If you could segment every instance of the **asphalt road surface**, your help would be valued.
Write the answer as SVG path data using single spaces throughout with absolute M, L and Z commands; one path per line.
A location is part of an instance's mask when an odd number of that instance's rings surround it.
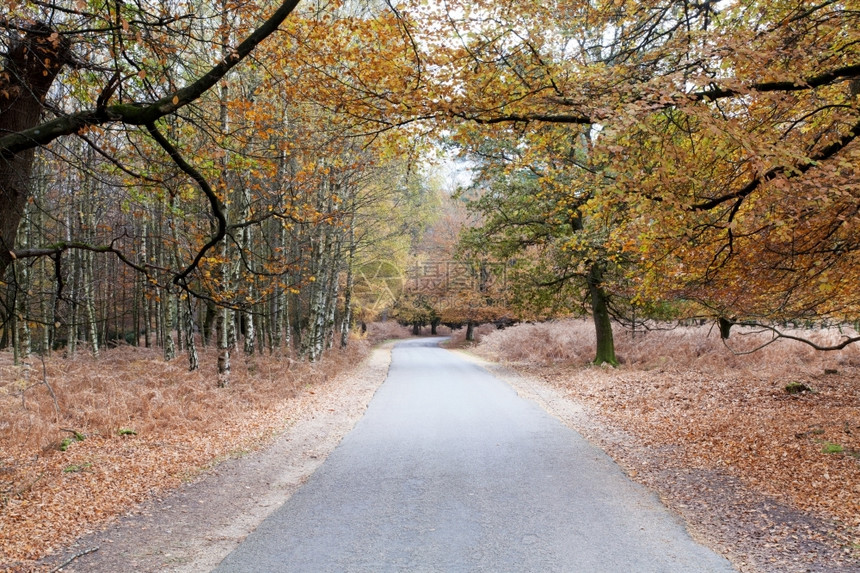
M 584 573 L 709 572 L 735 571 L 728 561 L 693 541 L 678 520 L 664 508 L 653 494 L 628 480 L 610 458 L 533 403 L 518 397 L 512 388 L 480 368 L 437 346 L 438 339 L 417 339 L 397 345 L 388 378 L 372 400 L 364 417 L 299 491 L 267 519 L 215 570 L 221 572 L 580 572 Z

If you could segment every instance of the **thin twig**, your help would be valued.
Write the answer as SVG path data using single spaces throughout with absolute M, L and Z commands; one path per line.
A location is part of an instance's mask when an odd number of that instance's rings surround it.
M 96 551 L 101 547 L 96 546 L 91 548 L 84 550 L 74 555 L 65 561 L 65 562 L 53 569 L 50 573 L 56 573 L 73 562 L 75 560 L 83 556 Z
M 43 377 L 42 381 L 48 389 L 51 395 L 54 404 L 55 410 L 55 423 L 59 423 L 60 415 L 60 411 L 56 395 L 51 386 L 48 382 L 47 377 L 45 360 L 43 354 L 40 354 L 42 369 Z
M 26 492 L 31 490 L 35 485 L 37 483 L 44 477 L 45 473 L 42 472 L 30 483 L 12 492 L 10 497 L 17 497 Z

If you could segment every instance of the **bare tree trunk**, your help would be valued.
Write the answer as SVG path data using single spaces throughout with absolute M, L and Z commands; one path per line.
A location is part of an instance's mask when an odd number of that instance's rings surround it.
M 304 348 L 303 354 L 307 356 L 310 361 L 314 362 L 318 361 L 322 354 L 324 342 L 324 333 L 327 310 L 327 296 L 329 289 L 326 283 L 328 273 L 326 271 L 333 262 L 330 255 L 331 245 L 330 235 L 325 229 L 321 229 L 317 232 L 322 236 L 317 241 L 317 246 L 314 250 L 313 259 L 315 263 L 313 275 L 316 280 L 313 283 L 307 333 L 303 336 Z
M 92 251 L 83 251 L 80 256 L 81 270 L 81 287 L 83 291 L 83 301 L 87 332 L 90 349 L 94 357 L 99 358 L 98 324 L 96 319 L 94 281 L 94 255 Z M 79 213 L 79 223 L 84 237 L 88 240 L 92 238 L 94 225 L 94 221 L 91 209 L 91 200 L 94 190 L 89 189 L 89 185 L 85 185 L 83 201 Z
M 254 354 L 256 339 L 256 333 L 254 315 L 252 305 L 248 304 L 243 310 L 241 314 L 241 319 L 244 326 L 244 342 L 243 349 L 245 354 L 249 356 Z M 252 248 L 253 238 L 252 227 L 247 226 L 239 233 L 238 249 L 248 249 Z M 240 220 L 246 220 L 250 214 L 251 198 L 250 189 L 244 185 L 242 193 L 242 210 L 240 216 Z M 248 296 L 253 300 L 255 294 L 253 284 L 249 284 L 248 288 L 249 290 Z M 237 282 L 241 280 L 239 272 L 239 261 L 236 266 L 237 272 L 234 278 Z M 253 262 L 248 262 L 249 265 L 253 271 Z
M 141 277 L 142 284 L 143 310 L 144 347 L 149 348 L 151 344 L 151 303 L 148 294 L 150 287 L 146 277 Z M 148 264 L 148 234 L 149 228 L 148 224 L 145 220 L 143 224 L 140 259 L 142 265 Z
M 54 327 L 55 317 L 53 311 L 55 305 L 47 303 L 47 297 L 43 294 L 40 298 L 40 313 L 44 322 L 42 330 L 42 354 L 50 357 L 52 349 L 52 334 Z M 47 258 L 43 257 L 39 262 L 40 268 L 40 273 L 43 278 L 48 278 L 47 262 Z
M 182 292 L 173 297 L 174 307 L 173 313 L 176 320 L 175 324 L 176 338 L 176 352 L 182 352 L 185 348 L 185 340 L 184 335 L 186 331 L 185 326 L 182 299 Z
M 172 294 L 168 288 L 161 288 L 157 299 L 160 322 L 160 337 L 164 360 L 169 362 L 175 358 L 176 352 L 173 336 L 173 330 L 176 322 L 174 314 L 175 307 Z M 156 256 L 158 267 L 162 269 L 168 267 L 171 255 L 165 252 L 167 236 L 165 236 L 164 221 L 161 204 L 158 208 L 157 218 L 160 240 Z
M 21 364 L 19 318 L 17 310 L 17 286 L 15 286 L 11 298 L 11 315 L 10 319 L 11 327 L 11 343 L 13 351 L 13 363 L 16 367 Z
M 282 343 L 282 300 L 284 296 L 283 289 L 279 286 L 275 286 L 272 296 L 270 314 L 270 320 L 268 321 L 269 343 L 269 348 L 270 352 L 280 348 Z
M 352 303 L 352 297 L 354 286 L 354 277 L 353 270 L 356 246 L 355 243 L 355 207 L 353 204 L 353 210 L 350 221 L 348 235 L 348 254 L 346 263 L 347 269 L 347 273 L 344 297 L 344 310 L 341 324 L 340 343 L 341 348 L 347 348 L 353 318 Z
M 66 36 L 56 34 L 52 29 L 42 23 L 33 23 L 23 26 L 7 50 L 5 60 L 0 68 L 5 72 L 0 77 L 0 134 L 20 132 L 37 125 L 43 108 L 42 102 L 63 65 L 70 60 L 69 41 Z M 6 269 L 14 260 L 12 255 L 20 222 L 31 191 L 31 180 L 35 149 L 30 149 L 10 156 L 0 156 L 0 207 L 2 211 L 0 218 L 0 277 L 4 276 Z
M 98 358 L 99 354 L 98 327 L 95 314 L 95 295 L 93 287 L 93 253 L 90 251 L 85 251 L 82 257 L 82 267 L 81 271 L 84 308 L 88 338 L 90 349 L 94 357 Z
M 284 346 L 291 354 L 293 349 L 292 346 L 293 342 L 292 327 L 290 312 L 291 312 L 290 297 L 289 293 L 285 292 L 283 296 L 283 318 L 284 322 L 283 326 L 284 336 Z
M 246 355 L 253 355 L 255 351 L 256 337 L 257 336 L 253 311 L 250 308 L 243 311 L 243 321 L 245 326 L 243 350 Z
M 173 296 L 168 289 L 163 289 L 160 306 L 162 315 L 162 332 L 162 344 L 164 360 L 169 362 L 176 357 L 176 352 L 175 343 L 173 337 L 173 331 L 176 323 L 175 310 L 175 304 L 173 304 Z
M 329 259 L 329 270 L 327 279 L 328 291 L 326 299 L 326 316 L 322 335 L 324 336 L 325 349 L 332 349 L 334 342 L 334 330 L 340 284 L 339 283 L 341 263 L 340 261 L 342 246 L 342 233 L 338 229 L 333 253 Z
M 218 314 L 218 310 L 214 302 L 207 300 L 205 304 L 206 309 L 202 327 L 202 335 L 203 345 L 205 346 L 211 342 L 214 325 Z
M 230 357 L 231 339 L 235 339 L 231 333 L 234 329 L 234 323 L 232 312 L 226 308 L 222 308 L 218 313 L 216 321 L 216 330 L 218 342 L 218 357 L 217 366 L 219 387 L 225 387 L 229 384 L 230 368 Z M 229 112 L 227 102 L 229 95 L 229 88 L 227 82 L 222 82 L 220 88 L 219 115 L 221 134 L 226 137 L 229 132 Z M 226 57 L 230 44 L 228 19 L 232 13 L 228 9 L 227 0 L 221 0 L 221 20 L 222 30 L 221 34 L 222 58 Z M 220 161 L 222 190 L 226 197 L 229 193 L 228 164 L 228 155 L 225 149 Z M 231 271 L 229 263 L 225 262 L 221 264 L 222 292 L 228 292 L 231 284 Z M 224 241 L 221 248 L 224 261 L 228 261 L 229 250 L 228 243 Z
M 28 261 L 21 261 L 18 265 L 13 265 L 15 293 L 15 309 L 14 313 L 15 319 L 14 346 L 15 364 L 20 360 L 26 360 L 31 352 L 31 336 L 29 324 L 30 313 L 29 308 L 29 294 L 31 287 L 31 276 Z M 29 209 L 25 209 L 22 234 L 18 243 L 22 246 L 29 246 L 31 237 L 31 214 Z
M 199 358 L 194 337 L 194 322 L 193 317 L 191 296 L 187 292 L 184 296 L 186 304 L 184 305 L 182 314 L 186 335 L 186 346 L 189 363 L 189 371 L 196 371 L 199 367 Z
M 72 264 L 72 268 L 70 274 L 70 284 L 67 290 L 70 291 L 70 307 L 68 311 L 67 332 L 67 343 L 69 356 L 74 356 L 77 350 L 78 334 L 78 318 L 80 306 L 77 299 L 80 282 L 81 267 L 79 253 L 75 253 L 70 257 Z
M 232 322 L 229 309 L 224 308 L 218 314 L 216 322 L 216 328 L 218 343 L 218 360 L 217 364 L 218 374 L 218 387 L 225 387 L 229 384 L 230 366 L 230 354 L 228 342 L 228 336 L 229 322 Z

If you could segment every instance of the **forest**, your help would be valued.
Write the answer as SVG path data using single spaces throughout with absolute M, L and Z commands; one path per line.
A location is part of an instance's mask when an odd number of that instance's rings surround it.
M 225 1 L 216 6 L 164 3 L 11 2 L 4 10 L 0 183 L 3 346 L 22 356 L 84 346 L 92 353 L 118 341 L 162 347 L 167 360 L 184 349 L 194 370 L 198 344 L 218 345 L 221 382 L 227 382 L 230 352 L 290 348 L 313 361 L 336 342 L 345 346 L 351 326 L 391 309 L 403 322 L 462 325 L 591 313 L 600 341 L 595 361 L 615 363 L 610 320 L 635 325 L 651 319 L 717 320 L 725 338 L 734 324 L 760 325 L 779 339 L 783 325 L 853 323 L 858 315 L 856 146 L 859 76 L 852 2 L 612 2 L 395 4 L 365 1 L 273 5 Z M 398 277 L 432 259 L 463 264 L 470 288 L 452 283 L 434 296 L 397 286 L 381 305 L 354 298 L 357 270 L 374 276 L 387 263 Z M 421 165 L 445 150 L 471 165 L 470 182 L 446 193 L 434 188 Z M 430 248 L 423 233 L 446 217 L 465 232 Z M 362 286 L 372 300 L 381 286 L 372 280 Z
M 0 343 L 3 392 L 16 410 L 0 427 L 12 440 L 42 446 L 100 423 L 116 431 L 124 417 L 78 418 L 50 379 L 78 363 L 125 365 L 110 351 L 145 352 L 151 367 L 200 372 L 194 392 L 219 402 L 264 370 L 308 368 L 358 352 L 371 322 L 400 322 L 416 334 L 447 326 L 473 339 L 476 328 L 586 317 L 596 341 L 584 363 L 622 366 L 626 357 L 615 349 L 618 333 L 648 332 L 680 324 L 712 327 L 726 347 L 741 355 L 788 340 L 826 355 L 860 343 L 860 91 L 860 2 L 853 0 L 572 0 L 558 1 L 278 0 L 6 0 L 0 11 Z M 4 507 L 23 490 L 20 480 L 0 489 Z M 27 410 L 27 401 L 42 401 L 42 415 Z M 754 330 L 755 346 L 736 339 Z

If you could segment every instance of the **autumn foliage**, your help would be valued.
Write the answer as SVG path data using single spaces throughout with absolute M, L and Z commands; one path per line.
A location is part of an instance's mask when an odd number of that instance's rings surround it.
M 159 432 L 175 423 L 192 432 L 209 426 L 197 403 L 237 416 L 248 403 L 289 398 L 291 373 L 348 344 L 358 323 L 390 314 L 406 323 L 468 325 L 505 320 L 593 315 L 594 348 L 550 335 L 533 352 L 547 363 L 584 360 L 653 369 L 684 363 L 691 369 L 768 369 L 776 362 L 833 360 L 854 368 L 860 285 L 860 7 L 857 0 L 749 0 L 730 2 L 675 0 L 476 1 L 182 2 L 99 3 L 71 0 L 11 0 L 0 9 L 0 346 L 13 352 L 2 357 L 9 445 L 50 447 L 65 426 L 107 436 L 133 422 L 139 432 Z M 444 147 L 473 166 L 471 180 L 444 203 L 428 191 L 426 159 Z M 462 264 L 471 288 L 409 289 L 409 267 Z M 645 334 L 642 327 L 667 319 L 701 320 L 721 327 L 710 332 Z M 828 358 L 812 357 L 800 346 L 766 345 L 786 335 L 841 352 Z M 762 380 L 743 373 L 730 381 L 766 395 Z M 163 380 L 148 379 L 154 346 L 161 349 Z M 716 331 L 736 350 L 766 349 L 741 359 L 718 346 Z M 638 414 L 662 431 L 665 423 L 656 407 Z M 202 359 L 213 376 L 178 374 Z M 84 376 L 83 368 L 104 373 L 115 365 L 127 378 Z M 8 507 L 29 478 L 5 486 Z M 91 360 L 119 341 L 148 348 L 125 348 Z M 640 338 L 612 329 L 610 319 L 644 334 Z M 251 371 L 258 363 L 272 366 L 264 383 Z M 796 422 L 798 411 L 781 404 L 781 415 Z M 65 368 L 75 381 L 53 384 Z M 708 395 L 708 403 L 722 409 L 721 396 Z M 808 330 L 832 324 L 826 337 Z M 670 358 L 649 345 L 675 348 Z

